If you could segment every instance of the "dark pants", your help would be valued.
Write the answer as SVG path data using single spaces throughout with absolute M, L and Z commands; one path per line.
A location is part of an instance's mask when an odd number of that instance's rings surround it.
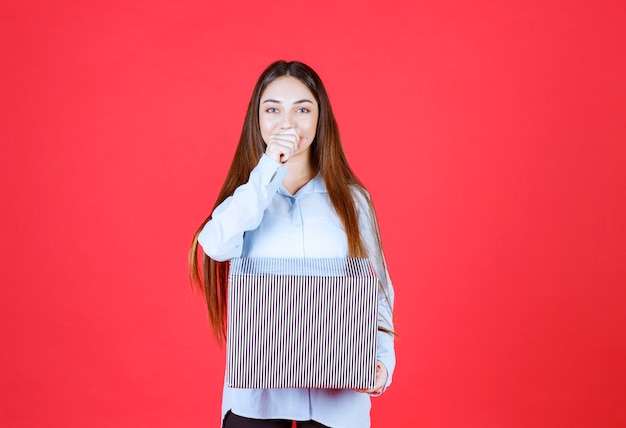
M 229 411 L 224 418 L 223 428 L 292 428 L 292 421 L 279 419 L 267 419 L 263 420 L 257 419 L 253 419 L 239 416 Z M 326 426 L 312 420 L 310 421 L 297 421 L 296 424 L 297 428 L 328 428 Z

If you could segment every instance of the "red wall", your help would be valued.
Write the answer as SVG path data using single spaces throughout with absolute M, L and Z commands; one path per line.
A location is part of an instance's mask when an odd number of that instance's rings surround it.
M 276 58 L 299 59 L 312 65 L 325 81 L 334 106 L 349 159 L 375 199 L 396 294 L 398 366 L 393 387 L 373 403 L 373 426 L 458 427 L 626 427 L 626 291 L 626 54 L 625 7 L 621 1 L 595 0 L 340 2 L 222 2 L 171 0 L 22 2 L 3 0 L 0 11 L 2 228 L 2 297 L 0 301 L 0 425 L 8 427 L 217 427 L 225 357 L 211 339 L 202 299 L 189 288 L 185 254 L 196 227 L 208 214 L 233 153 L 251 88 L 262 69 Z

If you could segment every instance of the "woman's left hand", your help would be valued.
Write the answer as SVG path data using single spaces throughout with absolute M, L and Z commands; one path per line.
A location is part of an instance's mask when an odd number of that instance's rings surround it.
M 381 394 L 387 382 L 388 374 L 387 370 L 385 366 L 381 361 L 377 361 L 376 366 L 375 386 L 371 389 L 355 389 L 355 391 L 370 394 Z

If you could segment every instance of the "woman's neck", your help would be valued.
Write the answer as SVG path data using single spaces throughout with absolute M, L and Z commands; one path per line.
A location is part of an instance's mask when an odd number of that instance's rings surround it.
M 283 165 L 289 171 L 283 181 L 283 185 L 287 190 L 287 191 L 293 195 L 317 174 L 312 165 L 310 160 L 310 156 L 294 156 Z

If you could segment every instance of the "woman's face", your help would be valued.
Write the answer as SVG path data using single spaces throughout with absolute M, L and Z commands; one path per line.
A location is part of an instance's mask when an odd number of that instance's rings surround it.
M 268 85 L 261 96 L 259 110 L 259 120 L 261 133 L 266 146 L 269 142 L 270 136 L 280 134 L 291 134 L 300 138 L 305 137 L 294 155 L 307 151 L 315 137 L 319 112 L 318 105 L 311 91 L 298 79 L 292 76 L 281 76 Z

